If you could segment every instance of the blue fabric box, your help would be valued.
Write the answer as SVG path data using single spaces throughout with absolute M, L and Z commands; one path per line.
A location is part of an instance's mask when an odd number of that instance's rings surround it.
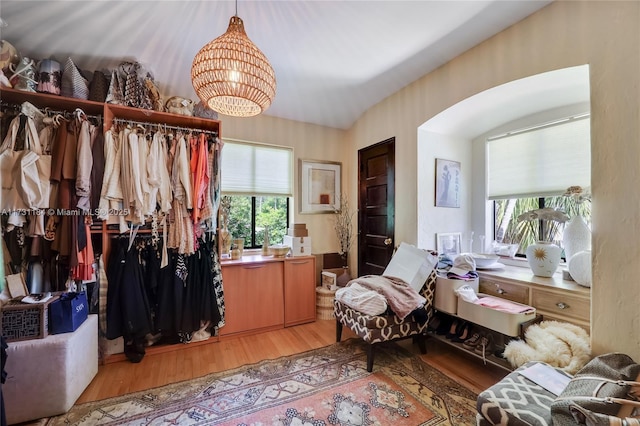
M 59 298 L 50 304 L 49 309 L 49 334 L 55 334 L 65 333 L 74 331 L 88 318 L 88 304 L 86 295 L 83 291 L 82 293 L 62 293 Z

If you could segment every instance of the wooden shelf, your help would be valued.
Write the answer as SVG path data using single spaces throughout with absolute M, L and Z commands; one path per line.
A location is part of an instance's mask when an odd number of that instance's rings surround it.
M 462 343 L 453 342 L 444 336 L 429 332 L 429 336 L 448 345 L 464 352 L 489 364 L 499 367 L 508 371 L 513 371 L 513 369 L 507 360 L 500 358 L 496 356 L 492 353 L 488 355 L 483 358 L 481 354 L 479 354 L 474 351 L 469 350 L 462 345 Z
M 4 102 L 19 105 L 26 101 L 40 109 L 48 108 L 53 110 L 68 111 L 73 111 L 77 108 L 81 108 L 86 114 L 97 115 L 103 115 L 105 103 L 73 98 L 69 98 L 50 94 L 24 91 L 4 87 L 0 89 L 0 99 Z
M 221 121 L 138 108 L 74 98 L 70 98 L 44 93 L 31 92 L 1 87 L 0 92 L 0 100 L 7 103 L 19 105 L 26 101 L 40 109 L 48 108 L 52 110 L 63 111 L 73 111 L 77 108 L 81 109 L 87 114 L 104 116 L 105 131 L 109 129 L 114 118 L 136 121 L 146 123 L 164 124 L 189 129 L 197 129 L 215 132 L 221 135 Z
M 453 342 L 442 335 L 439 335 L 434 332 L 429 331 L 428 335 L 450 346 L 467 353 L 486 362 L 512 372 L 513 368 L 507 360 L 494 355 L 495 349 L 488 355 L 483 358 L 482 354 L 477 353 L 464 347 L 462 343 Z M 481 334 L 491 334 L 500 338 L 499 347 L 506 345 L 505 340 L 514 339 L 513 336 L 506 335 L 494 330 L 480 324 L 474 323 L 457 315 L 442 311 L 436 311 L 439 316 L 446 316 L 472 324 L 477 329 L 479 329 Z M 543 316 L 538 314 L 532 319 L 520 324 L 519 329 L 519 338 L 523 338 L 528 327 L 543 320 Z
M 196 129 L 220 133 L 221 123 L 219 120 L 213 120 L 196 117 L 136 108 L 112 104 L 104 104 L 104 113 L 105 131 L 109 129 L 114 118 L 150 123 L 163 124 L 190 129 Z

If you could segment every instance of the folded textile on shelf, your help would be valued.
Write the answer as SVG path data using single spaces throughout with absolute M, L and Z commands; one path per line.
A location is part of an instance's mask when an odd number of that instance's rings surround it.
M 483 306 L 491 308 L 496 310 L 505 312 L 510 313 L 524 313 L 528 312 L 535 311 L 535 308 L 528 306 L 515 303 L 508 300 L 496 297 L 490 296 L 486 296 L 481 298 L 480 298 L 474 303 Z

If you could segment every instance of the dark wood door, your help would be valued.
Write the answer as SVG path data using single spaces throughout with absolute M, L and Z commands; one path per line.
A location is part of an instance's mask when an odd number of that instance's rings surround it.
M 392 257 L 394 246 L 395 196 L 395 138 L 391 138 L 372 146 L 359 150 L 358 155 L 359 162 L 358 227 L 358 276 L 371 274 L 378 275 L 382 274 Z

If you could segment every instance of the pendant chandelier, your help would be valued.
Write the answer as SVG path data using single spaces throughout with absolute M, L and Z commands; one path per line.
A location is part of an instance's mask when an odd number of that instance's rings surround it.
M 191 70 L 191 78 L 194 89 L 203 103 L 213 110 L 225 115 L 240 117 L 248 117 L 257 115 L 265 111 L 271 104 L 275 95 L 276 86 L 275 73 L 267 58 L 246 35 L 242 19 L 237 16 L 237 0 L 236 3 L 236 15 L 231 17 L 227 31 L 201 48 L 194 58 Z

